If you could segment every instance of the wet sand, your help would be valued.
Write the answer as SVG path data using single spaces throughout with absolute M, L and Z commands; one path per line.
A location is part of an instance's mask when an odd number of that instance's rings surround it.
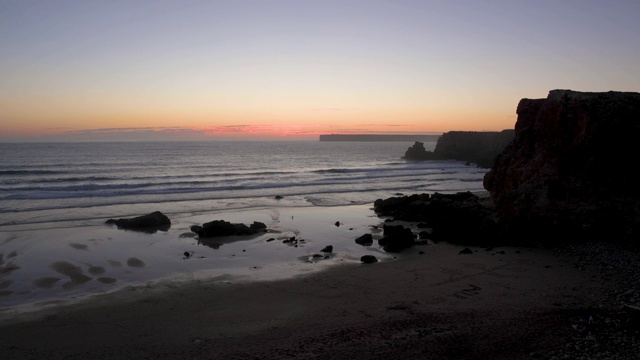
M 4 359 L 383 359 L 528 359 L 561 348 L 575 333 L 574 322 L 588 318 L 605 300 L 604 294 L 616 284 L 601 275 L 580 269 L 547 251 L 521 248 L 472 249 L 473 254 L 460 254 L 461 246 L 440 243 L 422 247 L 423 254 L 409 253 L 394 260 L 368 264 L 349 262 L 320 271 L 275 281 L 242 281 L 231 276 L 199 279 L 185 282 L 163 282 L 126 288 L 116 292 L 48 307 L 19 315 L 5 312 L 0 325 L 0 348 Z M 61 264 L 59 270 L 77 276 L 73 269 Z

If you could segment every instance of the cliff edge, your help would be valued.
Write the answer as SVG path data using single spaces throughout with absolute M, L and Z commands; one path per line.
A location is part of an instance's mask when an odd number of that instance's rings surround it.
M 497 157 L 491 169 L 485 176 L 483 185 L 490 193 L 495 207 L 498 224 L 508 233 L 529 237 L 534 241 L 565 236 L 588 236 L 607 241 L 619 240 L 637 242 L 640 237 L 640 173 L 633 169 L 637 160 L 638 149 L 636 141 L 640 136 L 640 93 L 624 92 L 580 92 L 569 90 L 551 90 L 546 99 L 523 99 L 518 103 L 514 138 Z

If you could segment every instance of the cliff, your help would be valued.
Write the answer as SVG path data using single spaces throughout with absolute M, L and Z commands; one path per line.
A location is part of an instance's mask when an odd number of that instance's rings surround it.
M 498 223 L 509 234 L 516 234 L 534 241 L 541 241 L 563 237 L 592 237 L 607 240 L 628 240 L 636 243 L 640 235 L 640 174 L 632 168 L 637 161 L 637 140 L 640 136 L 640 94 L 627 92 L 579 92 L 568 90 L 552 90 L 546 99 L 523 99 L 518 103 L 514 138 L 498 156 L 491 170 L 484 177 L 484 188 L 490 192 L 494 204 Z
M 422 143 L 417 142 L 405 152 L 404 159 L 411 160 L 449 160 L 449 159 L 473 163 L 480 167 L 488 168 L 492 166 L 496 157 L 514 137 L 514 130 L 504 130 L 500 132 L 482 132 L 460 131 L 453 131 L 445 133 L 438 139 L 436 146 L 433 152 L 426 151 Z

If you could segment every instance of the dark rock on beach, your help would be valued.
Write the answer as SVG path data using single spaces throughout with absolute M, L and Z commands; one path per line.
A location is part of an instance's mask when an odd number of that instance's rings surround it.
M 105 222 L 107 224 L 113 224 L 117 226 L 117 228 L 122 229 L 144 232 L 149 233 L 154 233 L 158 231 L 167 231 L 171 225 L 170 219 L 165 215 L 158 211 L 152 213 L 132 218 L 110 219 Z
M 333 246 L 331 245 L 327 245 L 329 246 L 325 246 L 323 249 L 319 250 L 324 253 L 331 253 L 333 250 Z
M 240 223 L 233 223 L 223 220 L 216 220 L 206 223 L 201 226 L 195 225 L 191 227 L 191 230 L 196 233 L 199 237 L 203 238 L 224 236 L 247 235 L 252 235 L 261 232 L 265 232 L 267 228 L 265 224 L 260 222 L 254 221 L 250 226 Z
M 412 246 L 415 244 L 415 238 L 410 228 L 406 228 L 400 224 L 400 228 L 394 227 L 395 231 L 392 232 L 382 238 L 378 240 L 378 244 L 381 245 L 386 252 L 399 252 Z
M 371 255 L 365 255 L 361 257 L 361 262 L 367 264 L 375 263 L 379 261 L 378 260 L 375 256 Z
M 369 233 L 367 233 L 355 239 L 355 242 L 360 245 L 366 246 L 374 244 L 373 243 L 373 238 L 371 234 Z
M 374 202 L 374 211 L 381 216 L 392 216 L 397 219 L 422 223 L 422 226 L 431 226 L 431 233 L 422 235 L 436 241 L 445 241 L 453 243 L 462 243 L 470 245 L 478 245 L 490 243 L 495 243 L 498 239 L 499 230 L 495 220 L 495 212 L 489 199 L 480 197 L 470 192 L 462 192 L 453 194 L 425 194 L 379 199 Z M 386 234 L 388 224 L 384 226 Z

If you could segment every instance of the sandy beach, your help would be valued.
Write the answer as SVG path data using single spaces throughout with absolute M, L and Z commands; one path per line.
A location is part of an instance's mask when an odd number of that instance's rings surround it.
M 3 319 L 0 328 L 0 348 L 5 359 L 362 359 L 526 359 L 564 348 L 567 340 L 577 335 L 575 327 L 592 316 L 598 316 L 607 288 L 614 283 L 587 270 L 580 270 L 547 251 L 515 248 L 477 249 L 471 254 L 459 254 L 461 247 L 447 244 L 427 245 L 423 253 L 374 264 L 345 264 L 315 273 L 277 281 L 237 281 L 221 278 L 182 282 L 162 282 L 151 285 L 129 287 L 117 292 L 58 305 Z
M 605 273 L 594 267 L 582 266 L 557 251 L 527 248 L 471 248 L 471 254 L 459 254 L 465 246 L 442 243 L 419 244 L 400 253 L 384 253 L 376 243 L 365 247 L 353 242 L 363 232 L 371 232 L 377 240 L 382 234 L 374 227 L 384 223 L 367 206 L 354 207 L 269 209 L 214 215 L 236 221 L 268 218 L 269 232 L 259 236 L 217 240 L 218 246 L 205 246 L 195 239 L 181 236 L 191 224 L 212 218 L 212 214 L 180 216 L 167 234 L 139 234 L 100 225 L 83 229 L 80 233 L 59 229 L 65 235 L 44 249 L 60 248 L 45 269 L 61 279 L 42 285 L 47 278 L 32 263 L 32 293 L 26 292 L 34 302 L 28 306 L 5 306 L 0 313 L 0 347 L 3 359 L 409 359 L 508 359 L 551 358 L 573 348 L 576 337 L 594 336 L 578 332 L 591 318 L 603 322 L 610 315 L 611 295 L 618 287 L 615 268 Z M 28 259 L 29 252 L 25 250 L 5 259 L 3 270 L 14 266 L 14 276 L 25 270 L 21 258 Z M 188 244 L 194 248 L 200 265 L 188 268 L 189 262 L 177 257 Z M 140 263 L 122 260 L 122 266 L 97 272 L 96 267 L 106 268 L 115 256 L 139 259 Z M 331 255 L 314 262 L 312 256 L 329 243 L 335 247 Z M 306 240 L 297 248 L 282 242 L 291 235 Z M 379 263 L 361 264 L 360 256 L 368 254 L 379 258 Z M 155 274 L 164 266 L 174 277 Z M 57 296 L 49 299 L 41 294 L 57 289 Z M 121 244 L 128 245 L 126 257 L 122 252 Z M 5 301 L 15 295 L 6 290 Z M 78 266 L 66 270 L 63 263 Z

